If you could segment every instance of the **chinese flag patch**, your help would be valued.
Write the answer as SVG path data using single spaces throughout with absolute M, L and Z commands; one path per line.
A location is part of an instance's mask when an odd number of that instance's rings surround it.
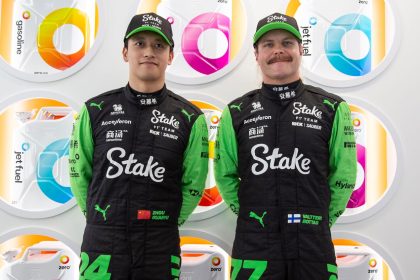
M 151 211 L 149 210 L 138 210 L 137 219 L 140 220 L 150 220 L 151 218 Z

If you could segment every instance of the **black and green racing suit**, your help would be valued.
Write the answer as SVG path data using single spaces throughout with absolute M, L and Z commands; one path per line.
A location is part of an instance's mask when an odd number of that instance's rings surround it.
M 81 251 L 80 279 L 179 279 L 180 254 L 178 225 L 182 224 L 192 212 L 200 200 L 205 184 L 208 167 L 208 154 L 207 125 L 203 114 L 199 109 L 183 98 L 164 88 L 158 92 L 150 94 L 142 94 L 134 91 L 128 86 L 108 92 L 91 99 L 86 102 L 76 120 L 71 140 L 69 161 L 71 187 L 78 204 L 86 217 L 87 224 L 85 229 Z
M 263 84 L 262 88 L 250 92 L 230 103 L 223 111 L 219 127 L 216 148 L 215 173 L 217 183 L 224 200 L 238 217 L 232 256 L 232 279 L 271 279 L 281 280 L 290 279 L 309 280 L 336 279 L 337 273 L 334 250 L 331 238 L 330 228 L 344 211 L 355 184 L 356 176 L 356 150 L 350 111 L 348 105 L 339 97 L 298 81 L 287 86 L 272 86 Z

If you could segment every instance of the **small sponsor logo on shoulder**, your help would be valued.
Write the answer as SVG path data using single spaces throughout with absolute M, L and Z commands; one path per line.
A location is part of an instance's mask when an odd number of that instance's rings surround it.
M 99 109 L 100 111 L 102 110 L 102 106 L 104 102 L 105 101 L 102 101 L 99 103 L 92 102 L 88 105 L 91 107 L 95 107 Z
M 181 113 L 185 115 L 189 122 L 191 122 L 191 118 L 196 114 L 192 113 L 187 113 L 189 112 L 184 109 L 183 110 L 182 108 Z
M 251 111 L 251 113 L 254 113 L 255 112 L 264 110 L 264 108 L 262 107 L 260 102 L 258 101 L 256 102 L 252 102 L 252 104 L 251 104 L 253 108 Z
M 113 111 L 109 114 L 112 115 L 123 115 L 125 113 L 122 108 L 122 105 L 120 104 L 114 104 L 113 107 Z
M 337 101 L 333 103 L 327 99 L 325 99 L 323 100 L 323 104 L 324 104 L 328 106 L 334 111 L 336 110 L 336 107 Z
M 230 107 L 231 109 L 235 109 L 239 111 L 240 112 L 241 112 L 241 108 L 242 102 L 238 104 L 231 104 Z

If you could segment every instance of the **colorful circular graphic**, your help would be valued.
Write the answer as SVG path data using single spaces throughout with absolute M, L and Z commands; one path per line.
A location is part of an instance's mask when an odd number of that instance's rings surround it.
M 68 264 L 70 262 L 70 258 L 66 255 L 64 255 L 60 257 L 60 262 L 63 264 Z
M 22 17 L 26 20 L 30 18 L 30 12 L 28 11 L 24 11 L 22 15 Z
M 222 280 L 229 279 L 230 265 L 230 257 L 226 250 L 218 244 L 214 237 L 209 236 L 210 238 L 206 237 L 205 238 L 201 232 L 190 232 L 184 235 L 181 230 L 181 252 L 182 262 L 180 279 L 211 279 Z
M 36 279 L 53 279 L 72 280 L 78 278 L 78 270 L 80 259 L 73 249 L 64 240 L 67 238 L 60 238 L 56 233 L 40 229 L 21 229 L 7 233 L 0 237 L 0 255 L 3 255 L 0 259 L 0 279 L 34 279 L 34 272 L 36 271 Z
M 190 67 L 203 74 L 208 75 L 212 74 L 220 70 L 229 63 L 229 47 L 224 51 L 222 56 L 213 59 L 205 56 L 200 50 L 198 45 L 199 43 L 199 37 L 207 30 L 217 29 L 221 31 L 225 37 L 224 39 L 229 42 L 230 35 L 229 32 L 230 20 L 226 15 L 219 13 L 204 13 L 192 19 L 185 29 L 181 39 L 182 43 L 181 47 L 183 55 Z M 207 47 L 209 40 L 205 40 L 201 45 Z M 203 22 L 208 23 L 201 27 Z M 191 40 L 191 38 L 195 38 L 195 40 Z
M 402 279 L 398 270 L 392 258 L 378 245 L 372 241 L 362 236 L 343 232 L 335 233 L 333 231 L 333 241 L 337 258 L 336 259 L 340 280 L 352 280 L 356 279 L 361 280 L 365 279 L 386 280 L 397 280 Z
M 369 261 L 369 265 L 371 268 L 375 268 L 377 266 L 377 262 L 376 259 L 372 259 Z
M 317 1 L 287 0 L 280 0 L 280 6 L 286 14 L 293 16 L 297 19 L 302 36 L 303 55 L 302 64 L 305 76 L 318 83 L 333 87 L 346 87 L 358 85 L 371 80 L 385 69 L 392 60 L 397 51 L 400 35 L 397 31 L 397 17 L 391 0 L 365 1 L 356 1 L 348 0 L 337 2 L 333 2 L 325 0 Z
M 354 126 L 354 133 L 356 142 L 357 158 L 357 175 L 356 184 L 345 211 L 337 222 L 351 222 L 360 220 L 371 215 L 380 209 L 391 197 L 396 187 L 395 179 L 397 174 L 397 164 L 402 163 L 398 159 L 400 149 L 397 149 L 396 135 L 388 121 L 375 108 L 360 100 L 351 98 L 345 98 L 349 103 Z
M 221 261 L 219 257 L 213 257 L 212 260 L 212 264 L 215 266 L 219 266 L 221 262 Z
M 172 24 L 174 43 L 174 59 L 166 74 L 168 80 L 183 84 L 202 84 L 218 79 L 232 70 L 242 59 L 246 54 L 248 49 L 252 44 L 251 39 L 252 31 L 248 22 L 253 22 L 250 13 L 247 9 L 250 0 L 199 0 L 187 5 L 181 0 L 163 0 L 149 1 L 141 0 L 138 6 L 137 13 L 141 13 L 153 11 L 169 20 Z
M 73 8 L 63 8 L 55 11 L 46 16 L 39 27 L 38 44 L 38 51 L 43 60 L 50 66 L 54 68 L 62 71 L 67 69 L 75 64 L 86 55 L 86 51 L 89 50 L 88 46 L 90 46 L 90 35 L 89 16 L 81 10 Z M 78 51 L 68 55 L 62 52 L 58 51 L 53 41 L 54 35 L 59 28 L 65 24 L 73 25 L 79 28 L 83 35 L 83 42 L 82 46 Z
M 217 215 L 228 207 L 224 203 L 216 185 L 214 174 L 214 153 L 217 130 L 222 111 L 226 105 L 218 100 L 205 95 L 195 94 L 184 94 L 182 95 L 203 111 L 207 122 L 209 137 L 209 165 L 208 176 L 206 182 L 206 187 L 202 198 L 192 215 L 188 219 L 192 221 L 205 219 Z
M 13 214 L 24 217 L 37 218 L 53 216 L 66 210 L 74 205 L 73 195 L 70 188 L 68 170 L 69 139 L 72 131 L 72 126 L 76 112 L 67 103 L 48 97 L 41 98 L 32 96 L 44 96 L 53 95 L 57 98 L 57 94 L 39 93 L 32 92 L 12 98 L 0 104 L 0 128 L 2 135 L 6 135 L 0 141 L 0 149 L 5 156 L 0 160 L 0 167 L 3 173 L 0 179 L 0 207 Z
M 103 17 L 102 0 L 74 1 L 65 0 L 28 2 L 23 0 L 3 0 L 0 4 L 1 15 L 0 20 L 0 66 L 13 75 L 26 80 L 42 82 L 57 80 L 69 76 L 82 68 L 94 55 L 103 36 L 103 28 L 98 25 Z M 70 52 L 63 50 L 71 50 Z

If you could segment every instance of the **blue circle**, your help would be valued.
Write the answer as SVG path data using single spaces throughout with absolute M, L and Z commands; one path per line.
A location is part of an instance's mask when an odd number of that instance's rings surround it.
M 311 17 L 309 20 L 309 24 L 312 25 L 316 25 L 317 23 L 317 18 L 315 17 Z
M 25 151 L 29 150 L 30 146 L 30 144 L 26 142 L 25 142 L 23 143 L 22 143 L 21 147 L 23 151 Z
M 338 71 L 351 76 L 362 76 L 370 72 L 371 72 L 371 21 L 367 16 L 359 14 L 348 14 L 343 16 L 342 16 L 333 22 L 326 33 L 325 38 L 325 52 L 329 61 Z M 370 47 L 367 55 L 361 59 L 357 60 L 351 59 L 345 56 L 341 47 L 341 40 L 346 33 L 352 30 L 359 30 L 365 34 L 368 38 Z
M 41 190 L 47 197 L 56 202 L 63 204 L 69 201 L 73 196 L 71 191 L 70 186 L 63 186 L 57 183 L 54 177 L 53 173 L 53 169 L 55 164 L 60 158 L 64 156 L 69 155 L 69 139 L 61 139 L 52 143 L 46 147 L 44 151 L 40 153 L 38 162 L 37 167 L 37 182 Z

